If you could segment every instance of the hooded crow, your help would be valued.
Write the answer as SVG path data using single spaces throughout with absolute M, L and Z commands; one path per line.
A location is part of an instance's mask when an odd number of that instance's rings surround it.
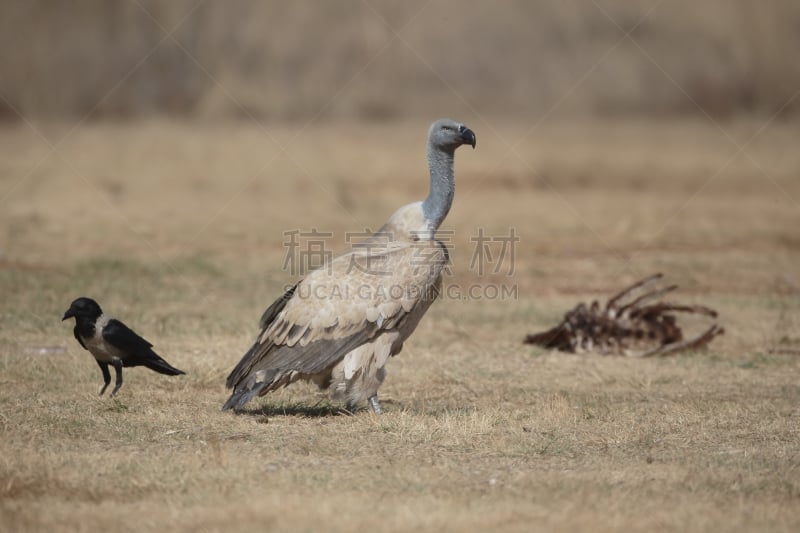
M 105 383 L 98 394 L 103 395 L 110 382 L 109 364 L 115 367 L 116 383 L 110 395 L 112 398 L 122 386 L 122 368 L 142 365 L 162 374 L 171 375 L 185 374 L 186 373 L 173 367 L 152 350 L 152 344 L 137 334 L 120 321 L 105 314 L 95 300 L 83 296 L 73 301 L 61 319 L 75 318 L 74 336 L 81 346 L 93 355 L 101 369 Z

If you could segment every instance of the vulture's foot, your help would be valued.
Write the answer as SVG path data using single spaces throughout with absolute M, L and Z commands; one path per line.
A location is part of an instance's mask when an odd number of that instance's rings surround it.
M 377 395 L 376 395 L 369 397 L 368 402 L 369 406 L 374 413 L 379 415 L 382 414 L 382 411 Z

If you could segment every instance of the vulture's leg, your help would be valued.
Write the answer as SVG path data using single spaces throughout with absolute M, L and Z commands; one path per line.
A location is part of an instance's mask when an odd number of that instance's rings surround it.
M 104 381 L 104 385 L 99 389 L 99 395 L 102 396 L 109 384 L 111 379 L 109 370 L 108 363 L 103 362 L 96 360 L 97 364 L 101 369 Z
M 115 386 L 110 395 L 112 398 L 118 391 L 123 384 L 122 373 L 122 367 L 123 365 L 121 360 L 117 359 L 111 361 L 115 369 L 116 379 Z
M 368 399 L 368 403 L 372 411 L 376 414 L 382 414 L 382 410 L 380 404 L 378 400 L 377 394 L 375 394 Z

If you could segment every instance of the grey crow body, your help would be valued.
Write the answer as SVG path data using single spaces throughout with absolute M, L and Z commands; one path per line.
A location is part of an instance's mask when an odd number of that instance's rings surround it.
M 144 366 L 162 374 L 171 375 L 185 374 L 186 373 L 173 367 L 152 350 L 152 344 L 137 334 L 120 321 L 105 314 L 97 303 L 90 298 L 82 297 L 73 301 L 69 308 L 64 314 L 62 319 L 75 318 L 74 336 L 81 346 L 93 355 L 101 369 L 105 383 L 98 394 L 103 395 L 110 382 L 109 364 L 115 368 L 116 382 L 110 396 L 114 396 L 122 385 L 122 367 Z

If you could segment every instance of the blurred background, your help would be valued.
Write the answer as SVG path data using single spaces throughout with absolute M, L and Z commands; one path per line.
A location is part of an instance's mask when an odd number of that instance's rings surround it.
M 786 104 L 800 85 L 800 3 L 792 0 L 708 0 L 700 3 L 689 0 L 501 1 L 429 1 L 345 0 L 330 2 L 255 0 L 78 0 L 71 2 L 5 0 L 0 8 L 0 117 L 9 120 L 25 117 L 129 117 L 158 114 L 234 118 L 249 114 L 261 118 L 292 120 L 320 116 L 377 120 L 433 114 L 452 106 L 452 87 L 464 101 L 484 115 L 534 117 L 558 105 L 558 113 L 585 116 L 703 114 L 726 117 L 742 113 L 796 115 L 799 103 Z

